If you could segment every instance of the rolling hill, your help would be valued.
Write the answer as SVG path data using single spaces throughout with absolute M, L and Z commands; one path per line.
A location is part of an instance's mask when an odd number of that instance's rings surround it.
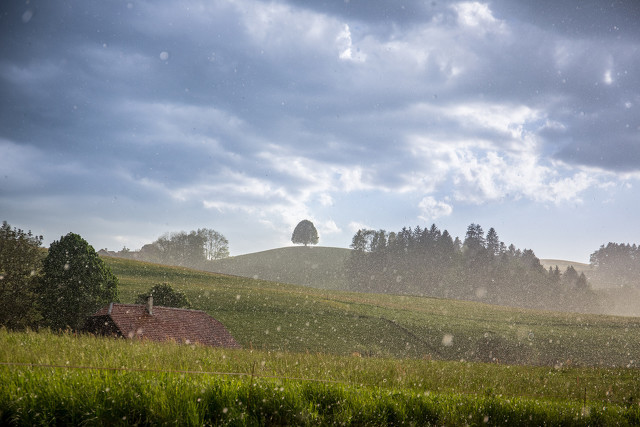
M 331 247 L 295 246 L 275 249 L 210 261 L 204 268 L 208 271 L 259 279 L 309 286 L 322 289 L 347 289 L 344 271 L 344 262 L 349 256 L 351 249 Z
M 341 290 L 348 290 L 344 268 L 344 264 L 351 253 L 350 249 L 331 247 L 311 247 L 291 246 L 211 261 L 203 268 L 208 271 L 249 278 L 261 279 L 322 289 Z M 636 302 L 640 296 L 640 290 L 612 288 L 598 282 L 589 264 L 557 259 L 540 259 L 541 264 L 546 268 L 558 266 L 563 273 L 568 266 L 573 266 L 578 273 L 585 273 L 592 287 L 600 297 L 602 302 L 600 312 L 611 314 L 629 316 L 640 316 L 640 307 Z
M 333 247 L 291 246 L 262 251 L 208 262 L 205 267 L 207 271 L 252 278 L 276 281 L 284 283 L 304 285 L 322 289 L 346 289 L 346 284 L 344 270 L 344 263 L 348 259 L 351 249 Z M 562 272 L 569 266 L 573 266 L 579 274 L 584 272 L 589 278 L 592 267 L 588 264 L 566 260 L 548 259 L 540 259 L 541 264 L 546 268 L 558 266 Z
M 120 293 L 122 302 L 133 302 L 137 294 L 146 291 L 153 283 L 167 282 L 186 294 L 196 308 L 206 311 L 227 326 L 233 335 L 244 347 L 264 350 L 410 358 L 477 361 L 533 365 L 574 365 L 635 366 L 640 349 L 640 319 L 609 316 L 538 311 L 495 306 L 480 303 L 420 297 L 354 293 L 278 283 L 270 281 L 218 274 L 114 258 L 104 259 L 120 280 Z

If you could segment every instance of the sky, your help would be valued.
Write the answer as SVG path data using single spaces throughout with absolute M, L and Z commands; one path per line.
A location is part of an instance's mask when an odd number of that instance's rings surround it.
M 44 237 L 44 246 L 70 232 L 78 233 L 97 249 L 137 249 L 166 233 L 212 227 L 227 237 L 232 256 L 291 245 L 291 234 L 297 222 L 309 218 L 317 227 L 321 246 L 348 247 L 359 228 L 394 230 L 434 224 L 463 239 L 469 223 L 496 228 L 501 241 L 534 251 L 538 257 L 588 262 L 590 254 L 607 242 L 640 243 L 640 4 L 636 1 L 431 1 L 333 0 L 265 1 L 259 0 L 103 1 L 0 1 L 0 220 Z

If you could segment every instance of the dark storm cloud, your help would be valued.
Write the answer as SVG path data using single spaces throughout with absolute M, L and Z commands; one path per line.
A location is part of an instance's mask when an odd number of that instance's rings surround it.
M 391 22 L 398 24 L 402 24 L 428 21 L 436 14 L 446 9 L 445 2 L 413 0 L 392 2 L 381 0 L 340 0 L 322 1 L 305 0 L 301 1 L 289 1 L 291 5 L 298 7 L 305 7 L 320 13 L 338 16 L 344 19 L 375 23 L 387 24 Z
M 618 39 L 622 38 L 640 40 L 640 32 L 637 24 L 640 20 L 640 6 L 635 0 L 609 1 L 590 0 L 577 2 L 546 0 L 539 0 L 534 2 L 500 0 L 491 2 L 492 7 L 499 18 L 506 18 L 515 22 L 527 22 L 548 32 L 556 33 L 573 38 L 591 38 L 600 39 L 605 38 Z
M 1 197 L 17 211 L 27 198 L 79 196 L 97 217 L 120 219 L 124 212 L 153 217 L 157 205 L 164 225 L 172 215 L 187 223 L 183 209 L 193 209 L 192 217 L 203 218 L 213 214 L 236 227 L 243 215 L 254 215 L 274 229 L 285 228 L 315 210 L 326 212 L 327 231 L 339 228 L 329 220 L 333 203 L 338 199 L 350 213 L 361 207 L 346 196 L 361 192 L 372 195 L 371 204 L 392 194 L 403 195 L 408 218 L 451 214 L 455 202 L 480 204 L 485 201 L 527 198 L 546 203 L 578 199 L 582 190 L 600 185 L 609 178 L 583 171 L 594 166 L 610 173 L 640 171 L 637 112 L 640 105 L 640 55 L 635 3 L 557 2 L 326 1 L 104 2 L 100 1 L 26 2 L 3 2 L 0 6 L 0 135 Z

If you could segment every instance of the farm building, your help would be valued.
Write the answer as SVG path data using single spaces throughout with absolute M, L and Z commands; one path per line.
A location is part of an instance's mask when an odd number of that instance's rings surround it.
M 154 306 L 150 297 L 146 305 L 111 303 L 88 318 L 84 330 L 99 335 L 107 335 L 118 336 L 133 339 L 147 339 L 155 341 L 174 341 L 180 343 L 197 343 L 216 347 L 241 348 L 240 344 L 236 341 L 222 324 L 203 311 L 158 306 Z

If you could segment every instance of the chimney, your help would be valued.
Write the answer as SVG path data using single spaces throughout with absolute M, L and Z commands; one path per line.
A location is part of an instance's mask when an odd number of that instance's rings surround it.
M 149 315 L 153 315 L 153 296 L 150 294 L 147 299 L 146 308 L 147 311 Z

